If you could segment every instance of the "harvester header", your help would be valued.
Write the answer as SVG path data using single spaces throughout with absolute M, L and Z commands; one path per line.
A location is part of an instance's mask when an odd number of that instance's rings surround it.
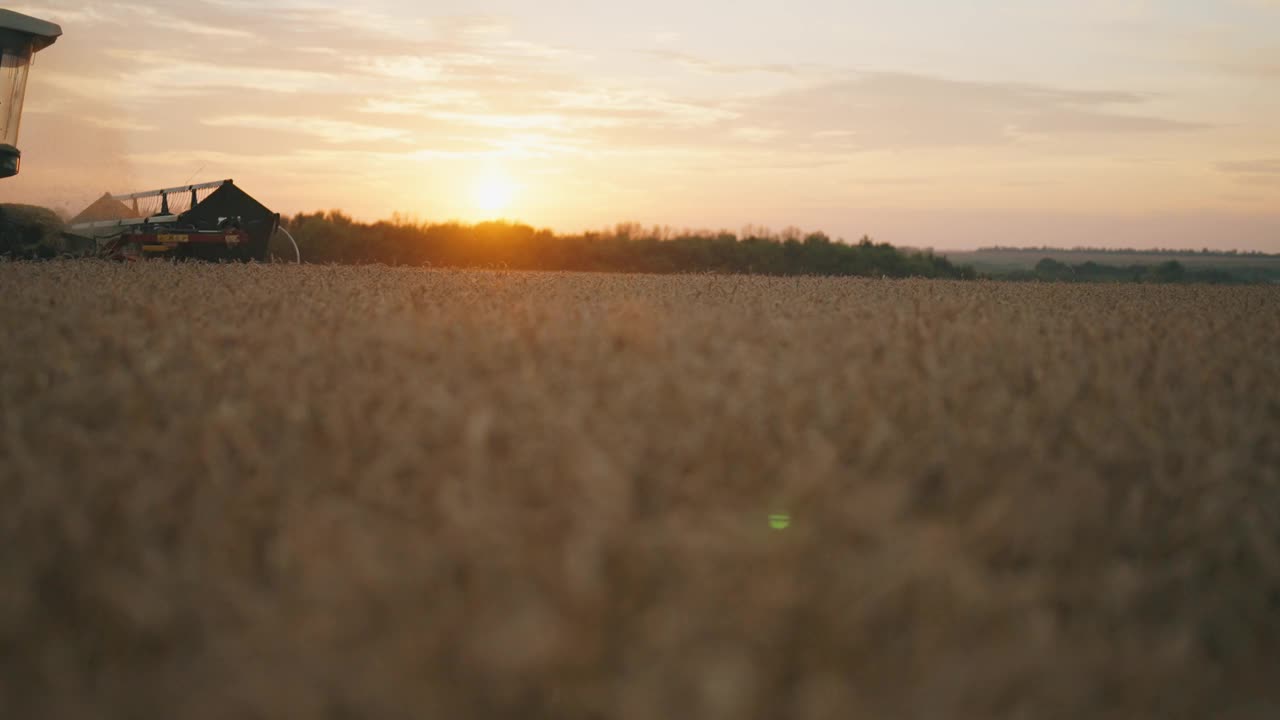
M 266 260 L 269 240 L 279 226 L 280 217 L 228 180 L 114 195 L 108 192 L 71 220 L 65 236 L 71 251 L 125 259 L 156 257 L 226 261 Z

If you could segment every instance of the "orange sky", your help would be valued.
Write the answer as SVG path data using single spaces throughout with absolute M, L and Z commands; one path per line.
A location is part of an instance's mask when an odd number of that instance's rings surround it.
M 637 6 L 553 0 L 538 3 L 282 0 L 122 3 L 48 0 L 9 7 L 63 24 L 64 38 L 36 58 L 21 139 L 23 174 L 0 185 L 0 199 L 76 209 L 103 191 L 121 192 L 229 177 L 278 212 L 341 208 L 368 220 L 405 212 L 426 219 L 513 217 L 568 232 L 626 221 L 700 228 L 795 225 L 853 239 L 865 233 L 896 244 L 946 248 L 992 244 L 1217 247 L 1280 250 L 1280 0 L 1083 0 L 1034 4 L 834 1 L 759 4 L 654 0 Z

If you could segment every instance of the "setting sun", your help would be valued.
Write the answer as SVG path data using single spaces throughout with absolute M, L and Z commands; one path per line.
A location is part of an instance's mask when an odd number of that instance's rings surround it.
M 489 172 L 477 178 L 473 186 L 473 201 L 476 208 L 485 213 L 499 213 L 508 209 L 514 197 L 516 188 L 510 178 L 501 172 Z

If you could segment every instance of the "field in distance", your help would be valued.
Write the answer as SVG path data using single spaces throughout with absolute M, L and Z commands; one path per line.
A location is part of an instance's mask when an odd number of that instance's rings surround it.
M 1032 270 L 1039 261 L 1046 258 L 1073 265 L 1089 262 L 1110 266 L 1153 266 L 1174 260 L 1190 269 L 1209 269 L 1233 272 L 1248 271 L 1249 275 L 1280 282 L 1280 255 L 1266 254 L 1233 254 L 1214 252 L 1205 253 L 1185 252 L 1122 252 L 1057 249 L 1029 250 L 1005 248 L 989 248 L 973 251 L 939 251 L 938 254 L 959 265 L 971 265 L 977 272 L 997 275 L 1011 272 Z
M 923 718 L 1270 718 L 1280 712 L 1280 363 L 1280 288 L 442 271 L 399 268 L 84 262 L 0 263 L 0 498 L 0 705 L 14 717 Z

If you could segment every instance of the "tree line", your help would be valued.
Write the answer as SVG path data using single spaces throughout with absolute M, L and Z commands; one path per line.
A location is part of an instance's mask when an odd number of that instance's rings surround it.
M 1034 247 L 997 246 L 980 247 L 976 252 L 981 253 L 1035 253 L 1082 254 L 1140 255 L 1198 257 L 1229 257 L 1276 258 L 1280 255 L 1252 250 L 1213 250 L 1205 247 L 1199 250 L 1181 248 L 1123 248 L 1078 246 L 1063 248 L 1047 246 Z
M 1239 268 L 1233 269 L 1188 267 L 1174 259 L 1152 265 L 1135 264 L 1124 266 L 1103 264 L 1091 261 L 1072 265 L 1049 257 L 1038 262 L 1033 270 L 1020 270 L 997 275 L 999 279 L 1008 280 L 1066 282 L 1117 282 L 1172 283 L 1244 284 L 1270 281 L 1267 276 L 1254 268 Z
M 793 229 L 779 233 L 749 228 L 740 235 L 732 232 L 680 231 L 623 224 L 607 231 L 563 235 L 519 223 L 504 222 L 460 223 L 421 223 L 398 215 L 387 221 L 362 223 L 339 211 L 300 214 L 281 221 L 298 242 L 304 261 L 318 263 L 372 263 L 450 267 L 479 267 L 530 270 L 656 273 L 691 272 L 751 273 L 777 275 L 818 275 L 910 277 L 970 279 L 978 277 L 971 267 L 957 265 L 931 251 L 906 251 L 864 237 L 858 243 L 845 243 L 820 232 L 804 233 Z M 292 257 L 292 248 L 285 244 L 273 244 L 273 253 L 282 258 Z

